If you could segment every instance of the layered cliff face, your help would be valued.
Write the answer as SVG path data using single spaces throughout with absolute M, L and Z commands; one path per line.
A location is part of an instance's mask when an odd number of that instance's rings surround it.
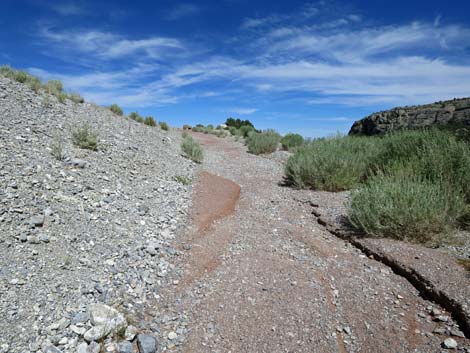
M 349 135 L 375 135 L 397 130 L 419 128 L 424 128 L 432 126 L 453 125 L 460 126 L 465 125 L 470 126 L 470 98 L 462 98 L 425 105 L 405 107 L 400 107 L 372 114 L 362 119 L 355 122 L 349 131 Z

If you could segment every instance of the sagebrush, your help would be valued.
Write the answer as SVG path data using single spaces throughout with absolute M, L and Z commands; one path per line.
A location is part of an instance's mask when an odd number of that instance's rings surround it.
M 72 141 L 74 145 L 83 149 L 87 149 L 95 151 L 98 150 L 98 135 L 93 129 L 91 125 L 87 122 L 80 122 L 72 131 Z
M 272 130 L 267 130 L 260 133 L 252 131 L 249 132 L 246 141 L 248 147 L 248 151 L 254 154 L 262 154 L 271 153 L 277 150 L 281 137 L 276 131 Z
M 203 152 L 202 148 L 198 142 L 194 140 L 191 136 L 187 136 L 182 140 L 181 144 L 181 148 L 185 155 L 186 156 L 192 160 L 200 164 L 203 160 Z

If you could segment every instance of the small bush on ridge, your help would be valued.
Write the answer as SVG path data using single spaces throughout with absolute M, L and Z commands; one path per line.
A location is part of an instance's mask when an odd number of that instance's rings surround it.
M 162 130 L 167 131 L 169 130 L 169 127 L 167 123 L 165 122 L 159 122 L 159 125 Z
M 157 125 L 155 119 L 153 117 L 149 116 L 147 116 L 144 121 L 144 124 L 149 126 L 154 127 Z
M 120 107 L 120 106 L 116 104 L 112 104 L 109 108 L 114 114 L 121 116 L 123 116 L 123 111 Z
M 69 99 L 75 103 L 80 104 L 85 102 L 84 98 L 78 93 L 74 93 L 76 92 L 69 94 Z

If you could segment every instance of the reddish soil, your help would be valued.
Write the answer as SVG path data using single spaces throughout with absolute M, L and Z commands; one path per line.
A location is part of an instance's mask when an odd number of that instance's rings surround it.
M 188 352 L 385 352 L 442 352 L 441 344 L 447 336 L 432 334 L 436 327 L 447 327 L 453 323 L 434 322 L 427 309 L 437 305 L 421 298 L 416 289 L 404 278 L 393 273 L 389 267 L 366 256 L 347 242 L 332 235 L 318 224 L 308 203 L 310 192 L 293 190 L 278 186 L 282 176 L 282 166 L 279 162 L 247 154 L 244 146 L 211 135 L 193 134 L 203 144 L 205 152 L 204 170 L 194 188 L 193 230 L 180 239 L 180 248 L 190 243 L 191 247 L 180 259 L 184 272 L 172 303 L 168 304 L 169 312 L 187 312 L 189 323 L 187 334 L 171 351 Z M 454 337 L 461 347 L 469 347 L 467 339 Z
M 233 214 L 240 195 L 240 186 L 229 180 L 203 171 L 198 175 L 198 180 L 193 189 L 193 199 L 192 220 L 196 228 L 196 232 L 190 232 L 186 241 L 191 244 L 192 248 L 190 256 L 187 260 L 187 269 L 186 275 L 182 280 L 182 285 L 186 286 L 206 273 L 210 272 L 218 266 L 219 262 L 219 257 L 225 250 L 226 244 L 230 241 L 231 235 L 230 231 L 220 227 L 215 231 L 212 226 L 215 221 Z
M 197 226 L 199 234 L 205 232 L 214 221 L 232 214 L 235 210 L 235 207 L 240 195 L 240 186 L 227 179 L 203 171 L 198 175 L 198 180 L 193 190 L 193 205 L 192 216 L 194 224 Z

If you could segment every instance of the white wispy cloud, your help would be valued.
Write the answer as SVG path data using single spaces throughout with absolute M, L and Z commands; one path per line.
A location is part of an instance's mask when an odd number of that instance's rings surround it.
M 214 54 L 197 57 L 181 39 L 154 35 L 147 38 L 128 38 L 119 34 L 98 30 L 79 31 L 75 30 L 58 30 L 52 27 L 42 26 L 39 34 L 46 45 L 59 48 L 65 53 L 71 52 L 79 56 L 89 56 L 106 64 L 111 59 L 121 64 L 121 70 L 98 70 L 79 76 L 59 75 L 67 87 L 78 90 L 84 89 L 97 103 L 107 104 L 118 99 L 126 104 L 140 106 L 175 103 L 185 99 L 204 97 L 203 91 L 219 96 L 231 96 L 229 89 L 237 88 L 245 94 L 281 97 L 295 93 L 304 104 L 339 104 L 361 106 L 384 104 L 388 105 L 421 103 L 460 96 L 469 95 L 470 67 L 467 62 L 455 58 L 462 45 L 470 36 L 470 28 L 459 25 L 441 25 L 439 20 L 432 22 L 415 22 L 398 25 L 371 25 L 364 22 L 362 16 L 354 13 L 339 14 L 335 17 L 319 20 L 322 9 L 316 4 L 308 4 L 299 14 L 272 15 L 256 18 L 246 18 L 241 25 L 239 42 L 252 42 L 243 46 L 244 55 L 223 56 Z M 253 114 L 257 112 L 255 108 L 238 107 L 236 102 L 233 114 Z M 182 61 L 162 60 L 181 55 L 187 55 Z M 32 70 L 43 77 L 49 73 Z M 182 16 L 185 3 L 173 9 L 180 8 Z M 186 7 L 187 16 L 193 11 Z M 156 61 L 166 66 L 161 68 Z
M 198 6 L 194 4 L 190 3 L 182 3 L 171 9 L 168 13 L 168 17 L 166 17 L 170 20 L 176 20 L 187 17 L 195 15 L 201 12 L 201 8 Z
M 319 31 L 318 26 L 308 27 L 284 27 L 272 29 L 258 44 L 263 44 L 267 51 L 280 54 L 287 53 L 291 56 L 303 57 L 314 54 L 323 59 L 333 59 L 342 62 L 353 61 L 377 54 L 381 55 L 397 51 L 427 49 L 444 49 L 457 44 L 470 36 L 470 29 L 457 26 L 436 27 L 431 24 L 415 22 L 407 25 L 376 27 L 363 29 L 328 32 Z
M 59 14 L 63 16 L 81 15 L 87 13 L 87 11 L 83 6 L 79 5 L 75 2 L 69 1 L 62 1 L 64 2 L 60 2 L 52 4 L 51 3 L 51 8 Z
M 242 108 L 238 107 L 240 108 L 233 108 L 227 109 L 228 112 L 240 115 L 249 115 L 254 113 L 258 111 L 258 109 L 252 108 Z
M 81 31 L 77 30 L 69 31 L 61 31 L 45 26 L 41 26 L 39 33 L 40 38 L 62 50 L 93 54 L 98 58 L 105 59 L 117 59 L 134 54 L 140 54 L 147 57 L 154 58 L 165 57 L 169 52 L 181 51 L 184 47 L 180 41 L 174 38 L 162 37 L 153 37 L 142 39 L 128 39 L 118 34 L 96 30 Z

